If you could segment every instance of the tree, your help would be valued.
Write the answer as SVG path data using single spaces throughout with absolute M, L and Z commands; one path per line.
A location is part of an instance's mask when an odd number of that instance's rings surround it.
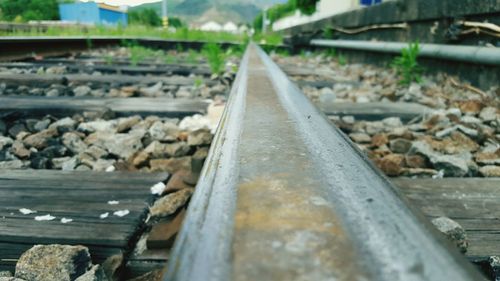
M 292 0 L 295 2 L 294 6 L 298 9 L 304 14 L 309 15 L 313 14 L 316 10 L 316 5 L 319 0 Z
M 2 18 L 8 21 L 12 21 L 16 19 L 24 21 L 35 20 L 59 20 L 58 1 L 56 0 L 14 0 L 16 1 L 8 0 L 0 0 L 0 9 L 2 12 Z
M 138 10 L 128 12 L 130 24 L 133 24 L 149 26 L 160 26 L 162 25 L 162 21 L 160 17 L 154 9 L 150 8 L 147 8 Z

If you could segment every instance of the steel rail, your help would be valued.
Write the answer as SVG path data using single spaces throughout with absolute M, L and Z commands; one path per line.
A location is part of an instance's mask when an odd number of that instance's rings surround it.
M 90 48 L 95 48 L 113 46 L 119 46 L 125 42 L 132 42 L 146 47 L 162 49 L 176 49 L 179 44 L 185 49 L 194 49 L 199 50 L 208 42 L 200 41 L 174 40 L 142 37 L 99 36 L 69 36 L 65 37 L 49 36 L 17 37 L 19 36 L 8 36 L 6 37 L 0 37 L 0 61 L 7 61 L 30 58 L 36 55 L 48 56 L 61 55 L 70 52 L 86 50 Z M 220 42 L 221 48 L 226 48 L 239 45 L 237 42 Z
M 500 48 L 492 47 L 470 46 L 464 46 L 437 44 L 429 44 L 421 43 L 419 45 L 420 49 L 419 56 L 438 59 L 448 60 L 487 65 L 500 66 Z M 316 39 L 311 41 L 311 46 L 332 47 L 342 49 L 347 49 L 365 51 L 380 52 L 385 53 L 400 54 L 402 49 L 408 47 L 408 43 L 396 42 L 380 42 L 349 40 L 330 40 Z
M 165 280 L 394 280 L 479 280 L 483 279 L 462 256 L 445 241 L 438 237 L 434 229 L 424 218 L 409 207 L 390 183 L 337 128 L 333 127 L 327 120 L 258 46 L 251 44 L 244 55 L 236 80 L 186 217 L 174 247 Z

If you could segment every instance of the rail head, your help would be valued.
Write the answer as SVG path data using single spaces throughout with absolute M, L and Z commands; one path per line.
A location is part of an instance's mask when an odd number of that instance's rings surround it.
M 327 120 L 257 45 L 250 44 L 244 56 L 226 108 L 183 226 L 176 241 L 165 280 L 437 280 L 483 280 L 480 276 L 457 251 L 436 237 L 434 229 L 409 207 L 386 179 L 339 130 L 332 126 Z

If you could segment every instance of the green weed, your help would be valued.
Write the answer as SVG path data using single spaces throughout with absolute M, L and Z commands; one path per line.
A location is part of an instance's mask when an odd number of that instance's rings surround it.
M 110 55 L 106 55 L 104 58 L 106 66 L 107 65 L 112 65 L 114 60 L 113 56 Z
M 339 64 L 339 65 L 343 66 L 347 64 L 347 60 L 346 59 L 343 55 L 339 54 L 338 55 L 337 60 Z
M 206 58 L 213 74 L 218 75 L 222 74 L 224 70 L 224 66 L 225 60 L 224 54 L 219 45 L 214 43 L 207 43 L 203 48 L 202 52 L 203 54 Z
M 200 88 L 203 83 L 203 79 L 199 77 L 197 77 L 194 81 L 194 85 L 196 88 Z
M 154 58 L 156 54 L 157 53 L 153 50 L 139 46 L 131 46 L 133 47 L 129 47 L 130 53 L 130 59 L 131 65 L 135 66 L 147 59 L 150 58 Z
M 408 48 L 403 48 L 401 51 L 401 56 L 395 58 L 392 63 L 391 66 L 396 69 L 397 73 L 401 76 L 400 84 L 407 85 L 413 82 L 421 83 L 421 76 L 423 69 L 418 63 L 417 59 L 420 52 L 419 42 L 417 41 L 409 44 Z

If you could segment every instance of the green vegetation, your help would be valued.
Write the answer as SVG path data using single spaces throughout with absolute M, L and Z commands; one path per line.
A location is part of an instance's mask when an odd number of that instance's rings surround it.
M 145 9 L 131 10 L 129 12 L 129 21 L 131 25 L 140 25 L 152 27 L 158 27 L 162 26 L 162 20 L 156 10 L 152 8 L 143 8 Z M 173 27 L 178 28 L 183 26 L 183 24 L 179 18 L 171 17 L 169 20 L 169 26 Z
M 303 14 L 309 15 L 313 14 L 316 10 L 316 3 L 320 0 L 290 0 L 290 2 L 295 2 L 295 7 L 300 10 Z
M 129 17 L 129 21 L 131 25 L 141 25 L 154 27 L 158 27 L 162 25 L 162 20 L 155 10 L 151 8 L 146 8 L 144 9 L 133 11 L 135 10 L 133 10 L 128 13 Z
M 137 43 L 132 42 L 127 44 L 130 51 L 130 59 L 131 65 L 136 66 L 140 63 L 147 59 L 156 57 L 157 56 L 158 52 L 152 49 L 143 47 L 138 45 Z
M 396 69 L 397 73 L 402 77 L 400 83 L 404 85 L 408 85 L 413 82 L 421 83 L 421 73 L 423 72 L 423 68 L 418 64 L 417 58 L 419 54 L 420 50 L 418 41 L 409 44 L 408 48 L 403 48 L 401 51 L 401 56 L 395 58 L 392 63 L 392 67 Z
M 58 20 L 59 18 L 58 4 L 62 2 L 72 2 L 70 1 L 44 0 L 0 0 L 1 20 L 19 22 L 26 22 L 32 20 Z
M 107 27 L 103 26 L 89 27 L 81 27 L 77 26 L 67 27 L 50 27 L 45 31 L 38 30 L 35 28 L 29 31 L 3 32 L 5 33 L 0 32 L 0 36 L 112 36 L 135 37 L 154 37 L 162 39 L 182 40 L 191 41 L 226 42 L 242 42 L 246 36 L 242 35 L 223 32 L 205 32 L 198 30 L 190 30 L 186 28 L 179 28 L 174 31 L 169 31 L 162 28 L 156 28 L 144 26 L 131 25 L 126 27 Z
M 108 65 L 112 65 L 114 61 L 114 57 L 108 54 L 104 56 L 105 64 Z
M 347 64 L 347 61 L 345 57 L 341 54 L 339 54 L 337 58 L 337 62 L 342 66 L 343 66 Z
M 267 19 L 269 20 L 271 25 L 276 21 L 287 16 L 293 15 L 297 9 L 301 11 L 301 13 L 308 15 L 313 14 L 316 10 L 316 3 L 320 0 L 290 0 L 287 2 L 282 4 L 278 4 L 273 6 L 267 10 Z M 262 12 L 256 16 L 253 23 L 253 26 L 256 31 L 262 31 L 263 14 Z
M 204 46 L 202 52 L 203 54 L 206 58 L 213 74 L 218 75 L 220 75 L 224 70 L 225 57 L 223 52 L 218 44 L 213 43 L 209 43 Z
M 196 77 L 195 81 L 194 79 L 194 84 L 196 88 L 200 88 L 203 83 L 203 79 L 199 77 Z

